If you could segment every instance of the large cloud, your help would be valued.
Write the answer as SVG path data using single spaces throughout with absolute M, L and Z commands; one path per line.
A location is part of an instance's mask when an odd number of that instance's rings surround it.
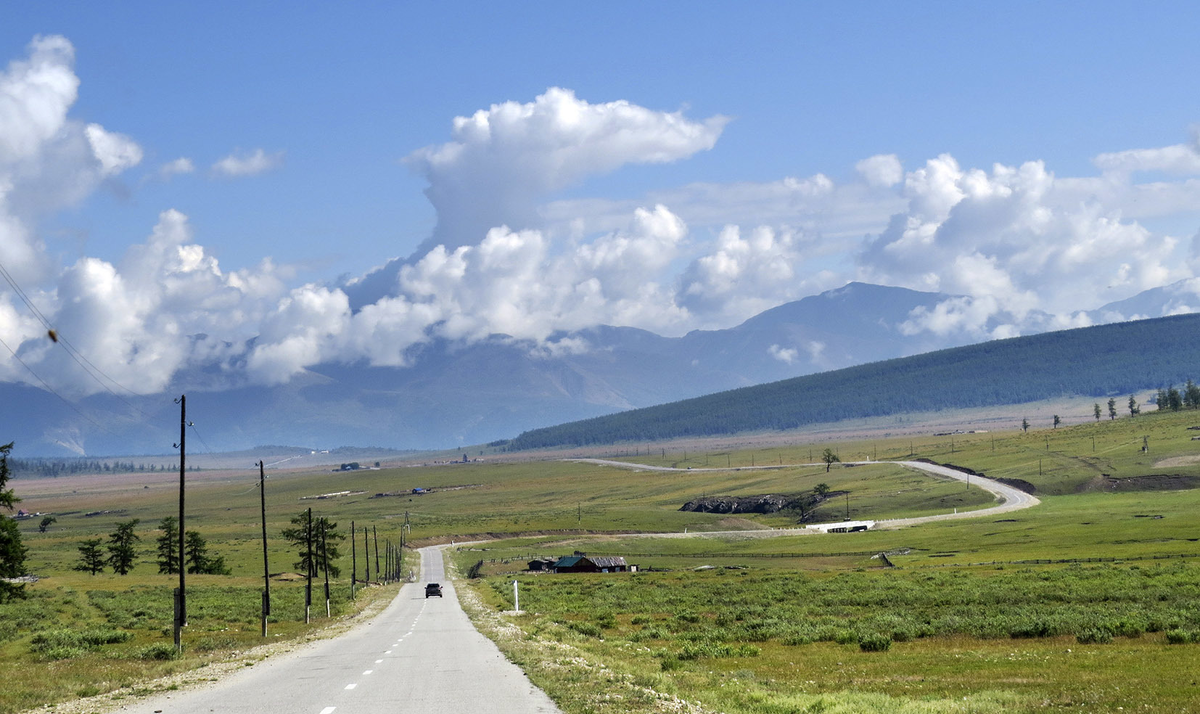
M 216 259 L 194 242 L 186 216 L 176 210 L 164 211 L 147 242 L 130 247 L 119 266 L 94 258 L 83 258 L 65 270 L 58 278 L 50 303 L 54 324 L 95 370 L 75 362 L 66 350 L 43 339 L 32 341 L 26 350 L 41 376 L 57 388 L 72 393 L 89 393 L 114 388 L 113 382 L 127 389 L 152 394 L 165 388 L 179 369 L 192 365 L 222 364 L 244 351 L 244 342 L 259 333 L 260 324 L 285 291 L 283 275 L 268 260 L 254 271 L 222 272 Z
M 550 353 L 568 348 L 554 340 L 555 333 L 604 324 L 621 324 L 670 331 L 688 322 L 687 312 L 675 304 L 673 289 L 656 282 L 688 235 L 684 223 L 663 206 L 635 211 L 626 228 L 558 250 L 542 231 L 493 228 L 478 245 L 448 248 L 439 244 L 418 260 L 401 268 L 393 294 L 352 313 L 345 293 L 315 284 L 294 290 L 265 322 L 263 333 L 248 361 L 255 379 L 272 383 L 283 381 L 304 368 L 324 361 L 365 362 L 374 365 L 403 366 L 409 363 L 408 347 L 437 338 L 469 342 L 500 335 L 549 346 Z M 574 341 L 571 350 L 586 347 Z
M 997 336 L 1017 333 L 1035 309 L 1056 315 L 1051 326 L 1079 324 L 1081 318 L 1073 313 L 1190 275 L 1187 267 L 1176 258 L 1177 239 L 1152 232 L 1096 201 L 1079 201 L 1073 185 L 1060 192 L 1057 180 L 1038 160 L 1015 167 L 997 165 L 989 172 L 962 169 L 951 156 L 943 154 L 905 177 L 904 193 L 910 204 L 907 212 L 895 215 L 887 229 L 866 243 L 858 258 L 860 279 L 968 296 L 914 316 L 907 329 L 927 329 L 939 333 L 962 330 Z
M 454 118 L 451 142 L 417 150 L 406 161 L 430 182 L 426 193 L 438 213 L 438 223 L 426 249 L 439 244 L 451 249 L 479 242 L 489 229 L 503 224 L 519 230 L 538 226 L 537 198 L 575 184 L 589 176 L 606 173 L 627 164 L 672 162 L 713 147 L 728 120 L 718 115 L 703 121 L 688 120 L 681 112 L 658 112 L 624 101 L 590 104 L 566 89 L 551 88 L 530 103 L 504 102 L 476 112 L 471 116 Z
M 79 80 L 74 71 L 74 50 L 70 42 L 59 36 L 38 37 L 29 44 L 27 58 L 11 62 L 0 75 L 0 260 L 12 273 L 36 279 L 44 277 L 51 267 L 44 254 L 44 247 L 31 228 L 42 215 L 72 204 L 89 194 L 102 180 L 138 163 L 143 156 L 140 147 L 127 137 L 107 131 L 98 124 L 85 124 L 68 118 L 68 110 L 76 100 Z

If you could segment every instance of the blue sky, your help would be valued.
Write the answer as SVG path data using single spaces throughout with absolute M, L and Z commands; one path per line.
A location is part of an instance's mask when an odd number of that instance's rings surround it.
M 89 257 L 109 265 L 129 285 L 180 273 L 180 267 L 130 268 L 129 246 L 146 245 L 158 225 L 169 250 L 195 244 L 219 263 L 220 279 L 175 295 L 124 294 L 141 316 L 125 340 L 156 356 L 160 383 L 185 366 L 246 356 L 159 344 L 150 334 L 188 335 L 237 322 L 223 339 L 261 338 L 279 350 L 253 378 L 276 382 L 322 359 L 404 365 L 404 349 L 432 336 L 469 340 L 494 331 L 543 342 L 559 330 L 612 321 L 668 333 L 733 324 L 762 309 L 858 278 L 970 297 L 911 329 L 976 330 L 983 336 L 1019 333 L 1032 311 L 1050 312 L 1065 325 L 1080 323 L 1077 312 L 1157 285 L 1195 277 L 1189 244 L 1200 226 L 1191 126 L 1200 121 L 1195 3 L 773 3 L 743 4 L 626 3 L 566 6 L 455 4 L 301 4 L 283 11 L 263 3 L 22 4 L 0 24 L 0 63 L 25 61 L 35 36 L 60 36 L 70 43 L 79 92 L 64 111 L 68 127 L 95 124 L 136 144 L 139 160 L 112 170 L 57 163 L 33 171 L 43 181 L 70 178 L 82 187 L 45 206 L 20 204 L 35 188 L 13 190 L 8 208 L 37 258 L 24 277 L 53 314 L 101 274 L 73 268 Z M 439 217 L 423 192 L 432 179 L 406 156 L 453 141 L 452 120 L 507 102 L 533 107 L 554 86 L 570 90 L 577 106 L 610 108 L 621 100 L 661 118 L 675 116 L 697 131 L 715 117 L 728 120 L 661 162 L 644 163 L 633 148 L 613 165 L 584 158 L 569 176 L 511 195 L 480 195 L 480 205 L 515 224 L 505 259 L 530 263 L 487 273 L 483 243 L 491 215 L 479 216 L 475 233 L 429 242 Z M 549 148 L 529 145 L 531 174 L 484 160 L 446 169 L 437 180 L 482 191 L 539 180 Z M 381 295 L 338 297 L 337 276 L 354 278 L 395 258 L 419 259 L 439 241 L 447 245 L 397 287 L 394 264 L 371 325 L 355 315 Z M 212 168 L 220 159 L 263 153 L 265 171 L 223 178 Z M 20 345 L 37 332 L 12 299 L 0 333 Z M 239 296 L 198 318 L 179 305 L 218 288 Z M 95 337 L 95 350 L 112 349 L 112 369 L 144 373 L 144 359 Z M 654 268 L 623 286 L 619 252 Z M 547 282 L 549 268 L 572 277 L 533 296 L 512 283 Z M 888 158 L 871 177 L 855 165 L 872 156 Z M 21 161 L 48 161 L 58 136 Z M 165 176 L 163 166 L 184 157 L 194 170 Z M 446 204 L 445 212 L 471 210 L 466 192 Z M 360 329 L 361 351 L 333 348 Z M 514 166 L 526 155 L 519 144 L 503 155 Z M 103 305 L 62 320 L 95 320 Z M 641 142 L 671 141 L 642 127 Z M 0 378 L 20 379 L 20 369 L 8 364 Z M 1041 244 L 1056 248 L 1045 261 L 1034 254 Z M 1119 152 L 1166 148 L 1170 156 Z M 594 294 L 571 291 L 595 278 Z M 18 184 L 30 171 L 8 167 Z

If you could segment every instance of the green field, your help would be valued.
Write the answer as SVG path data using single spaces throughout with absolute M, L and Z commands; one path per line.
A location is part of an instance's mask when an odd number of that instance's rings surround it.
M 272 474 L 266 484 L 271 573 L 293 572 L 295 559 L 278 535 L 289 519 L 308 507 L 347 528 L 373 526 L 381 541 L 399 542 L 407 514 L 409 544 L 488 539 L 451 552 L 460 573 L 481 560 L 483 577 L 463 592 L 482 627 L 568 711 L 662 711 L 678 698 L 705 711 L 1019 711 L 1066 705 L 1094 710 L 1186 711 L 1200 700 L 1191 672 L 1200 668 L 1200 489 L 1196 413 L 1178 412 L 1021 433 L 975 434 L 788 446 L 739 452 L 640 446 L 610 454 L 631 461 L 684 468 L 678 472 L 650 472 L 555 460 L 414 467 L 344 473 Z M 153 553 L 156 524 L 177 509 L 177 484 L 169 477 L 94 477 L 11 482 L 26 509 L 58 516 L 46 534 L 37 532 L 37 519 L 21 522 L 30 571 L 42 577 L 23 600 L 0 606 L 0 663 L 22 674 L 0 692 L 0 712 L 12 712 L 123 686 L 147 688 L 146 678 L 214 662 L 259 642 L 258 604 L 262 570 L 257 472 L 198 474 L 188 487 L 188 530 L 199 530 L 232 568 L 232 576 L 190 576 L 191 618 L 182 659 L 159 659 L 171 641 L 170 591 L 177 577 L 157 574 Z M 797 512 L 722 515 L 679 511 L 681 504 L 701 496 L 802 495 L 825 483 L 831 492 L 807 520 L 880 519 L 978 509 L 993 501 L 987 492 L 890 464 L 802 465 L 831 445 L 844 461 L 922 457 L 1032 484 L 1042 505 L 1005 515 L 851 534 L 751 537 L 754 529 L 797 526 Z M 133 517 L 140 519 L 139 565 L 129 576 L 75 573 L 76 544 Z M 625 556 L 644 570 L 636 575 L 583 576 L 519 575 L 526 556 L 575 552 Z M 271 640 L 304 636 L 301 585 L 275 579 Z M 356 602 L 349 601 L 350 543 L 342 542 L 342 576 L 333 582 L 335 614 L 347 614 L 396 587 L 372 588 Z M 521 580 L 524 615 L 507 617 L 513 577 Z M 667 538 L 636 534 L 686 531 L 701 537 Z M 362 577 L 362 530 L 355 545 Z M 620 698 L 596 697 L 597 687 Z

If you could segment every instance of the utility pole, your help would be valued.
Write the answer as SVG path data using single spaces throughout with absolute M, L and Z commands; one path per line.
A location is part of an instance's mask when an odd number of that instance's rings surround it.
M 264 584 L 262 610 L 262 625 L 261 629 L 263 638 L 267 635 L 267 619 L 270 614 L 269 572 L 268 555 L 267 535 L 265 519 L 265 468 L 263 463 L 260 459 L 260 496 L 264 575 Z
M 327 543 L 326 538 L 326 519 L 321 519 L 321 557 L 324 570 L 324 590 L 327 619 L 331 616 L 330 593 L 328 553 L 326 547 Z
M 352 572 L 351 595 L 353 600 L 355 597 L 355 590 L 357 575 L 356 552 L 356 533 L 354 520 L 351 524 L 352 563 Z
M 381 577 L 380 561 L 377 532 L 376 528 L 373 524 L 372 529 L 375 548 L 375 564 L 377 577 Z
M 185 462 L 186 414 L 186 395 L 181 395 L 177 402 L 181 407 L 179 451 L 180 449 L 180 458 L 179 515 L 179 545 L 178 555 L 179 585 L 176 592 L 175 605 L 174 642 L 177 652 L 182 652 L 182 629 L 187 623 L 185 578 L 186 568 L 184 556 L 185 550 L 185 477 L 186 467 Z
M 312 581 L 314 561 L 313 558 L 313 545 L 312 510 L 311 507 L 307 509 L 306 524 L 306 538 L 307 560 L 306 577 L 305 600 L 305 623 L 309 625 L 311 618 Z

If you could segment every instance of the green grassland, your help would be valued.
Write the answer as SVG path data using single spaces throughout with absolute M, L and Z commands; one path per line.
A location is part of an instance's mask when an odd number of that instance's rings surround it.
M 474 582 L 482 619 L 510 606 L 512 577 L 523 582 L 519 637 L 496 638 L 567 711 L 660 711 L 663 694 L 722 711 L 1021 711 L 1044 705 L 1185 711 L 1200 695 L 1185 673 L 1200 669 L 1200 576 L 1200 489 L 1199 442 L 1191 442 L 1200 414 L 1154 413 L 1053 430 L 813 444 L 734 452 L 639 446 L 610 454 L 627 461 L 680 467 L 679 472 L 649 472 L 554 460 L 446 465 L 337 473 L 273 473 L 266 483 L 271 573 L 293 572 L 295 559 L 278 534 L 307 506 L 340 526 L 373 527 L 382 543 L 491 539 L 452 553 L 460 573 L 482 558 L 484 578 Z M 259 642 L 258 602 L 262 570 L 257 471 L 189 476 L 187 529 L 200 531 L 233 570 L 232 576 L 189 576 L 192 606 L 183 659 L 157 659 L 170 642 L 170 592 L 177 578 L 156 573 L 153 554 L 156 523 L 177 509 L 178 485 L 169 478 L 74 478 L 12 483 L 25 508 L 58 516 L 46 534 L 37 532 L 37 519 L 20 522 L 30 571 L 42 577 L 24 600 L 0 606 L 0 663 L 22 675 L 0 691 L 0 712 L 18 711 L 204 664 Z M 832 491 L 808 521 L 855 519 L 884 519 L 976 509 L 992 504 L 990 493 L 892 464 L 812 466 L 827 445 L 845 461 L 926 458 L 1032 484 L 1043 504 L 1011 514 L 860 533 L 753 538 L 750 529 L 795 527 L 798 513 L 722 515 L 679 511 L 684 502 L 706 495 L 805 494 L 824 482 Z M 131 518 L 140 518 L 139 567 L 129 576 L 75 573 L 76 544 Z M 654 572 L 610 576 L 517 576 L 529 554 L 558 555 L 575 551 L 623 556 Z M 272 640 L 305 635 L 299 583 L 273 580 Z M 618 674 L 636 683 L 622 700 L 574 699 L 578 685 Z M 343 542 L 334 592 L 334 614 L 350 614 L 363 605 L 349 600 L 350 542 Z M 555 646 L 596 666 L 556 666 Z M 748 531 L 689 538 L 651 537 L 684 532 Z M 863 644 L 887 639 L 887 651 L 864 651 Z M 354 546 L 363 575 L 362 530 Z M 368 597 L 386 596 L 393 588 L 372 588 Z M 877 553 L 887 553 L 895 568 L 885 568 Z

